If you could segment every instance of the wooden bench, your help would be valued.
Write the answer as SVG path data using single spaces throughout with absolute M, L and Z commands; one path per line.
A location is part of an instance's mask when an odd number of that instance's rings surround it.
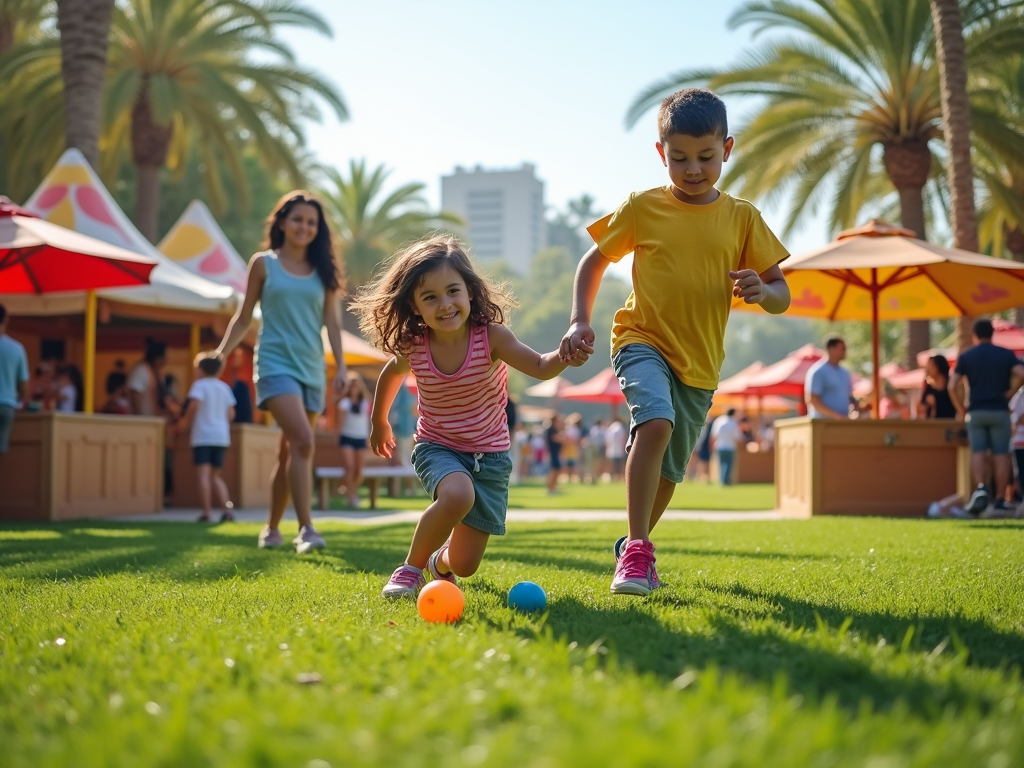
M 373 466 L 364 468 L 362 476 L 369 488 L 371 508 L 376 508 L 380 480 L 417 478 L 416 474 L 412 467 L 407 465 L 396 465 L 392 466 Z M 318 467 L 315 471 L 315 477 L 319 484 L 319 509 L 327 511 L 330 495 L 330 484 L 344 478 L 345 470 L 341 467 Z

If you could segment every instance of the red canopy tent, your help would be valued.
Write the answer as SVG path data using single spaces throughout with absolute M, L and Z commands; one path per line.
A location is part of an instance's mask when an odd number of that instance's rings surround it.
M 758 395 L 774 395 L 803 398 L 807 373 L 814 363 L 826 356 L 825 352 L 813 345 L 808 344 L 787 355 L 784 359 L 766 367 L 749 380 L 745 394 Z
M 721 380 L 715 392 L 720 395 L 744 395 L 749 385 L 750 380 L 764 369 L 765 365 L 760 361 L 756 361 L 730 378 Z
M 625 402 L 618 380 L 611 367 L 603 370 L 592 378 L 580 384 L 563 388 L 559 394 L 561 399 L 572 400 L 584 402 L 593 402 L 615 404 Z
M 12 203 L 8 198 L 0 196 L 0 294 L 35 294 L 83 291 L 87 292 L 83 376 L 85 413 L 93 411 L 97 310 L 96 290 L 149 284 L 157 261 L 46 221 Z

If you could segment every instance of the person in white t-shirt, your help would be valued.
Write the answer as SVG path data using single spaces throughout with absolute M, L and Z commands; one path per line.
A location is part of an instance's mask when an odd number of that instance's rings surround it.
M 236 401 L 230 386 L 218 378 L 223 364 L 220 358 L 214 355 L 201 355 L 196 359 L 197 376 L 188 393 L 188 404 L 184 415 L 178 424 L 178 429 L 182 430 L 191 425 L 191 441 L 202 509 L 198 522 L 210 522 L 211 490 L 216 493 L 218 503 L 221 509 L 221 522 L 234 521 L 233 506 L 230 500 L 227 486 L 221 475 L 225 454 L 231 442 L 230 430 L 233 419 Z
M 742 429 L 735 418 L 735 409 L 730 408 L 727 413 L 717 418 L 713 423 L 711 429 L 711 437 L 713 444 L 713 449 L 717 451 L 721 485 L 727 486 L 732 484 L 732 473 L 737 448 L 743 441 Z
M 607 468 L 613 482 L 623 479 L 626 454 L 626 446 L 628 439 L 628 428 L 620 421 L 616 419 L 609 424 L 604 434 L 605 448 L 605 457 L 607 461 Z
M 358 491 L 362 480 L 362 475 L 370 428 L 370 419 L 371 405 L 366 388 L 360 376 L 355 373 L 350 373 L 345 396 L 338 402 L 337 417 L 339 428 L 339 442 L 345 474 L 345 487 L 348 501 L 351 507 L 359 507 Z
M 1024 388 L 1015 394 L 1010 402 L 1012 434 L 1012 445 L 1016 468 L 1016 488 L 1019 496 L 1024 502 Z

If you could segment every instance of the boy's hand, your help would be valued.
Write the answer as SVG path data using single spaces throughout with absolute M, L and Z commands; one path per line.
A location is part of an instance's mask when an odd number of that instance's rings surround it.
M 393 436 L 391 427 L 389 423 L 379 424 L 374 423 L 371 427 L 371 433 L 368 441 L 371 450 L 376 456 L 391 459 L 396 447 L 396 442 Z
M 562 338 L 559 348 L 559 359 L 565 364 L 577 367 L 583 364 L 594 351 L 595 332 L 589 324 L 578 322 L 573 324 Z
M 729 277 L 734 281 L 732 293 L 734 297 L 743 299 L 746 304 L 761 304 L 766 297 L 765 285 L 756 271 L 749 269 L 735 271 L 729 271 Z

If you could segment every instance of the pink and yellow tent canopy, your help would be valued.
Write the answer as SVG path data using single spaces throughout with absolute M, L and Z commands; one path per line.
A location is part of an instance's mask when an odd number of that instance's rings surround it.
M 230 286 L 240 293 L 245 293 L 247 276 L 247 265 L 223 232 L 207 206 L 201 201 L 194 199 L 157 247 L 159 251 L 192 273 L 221 284 Z

